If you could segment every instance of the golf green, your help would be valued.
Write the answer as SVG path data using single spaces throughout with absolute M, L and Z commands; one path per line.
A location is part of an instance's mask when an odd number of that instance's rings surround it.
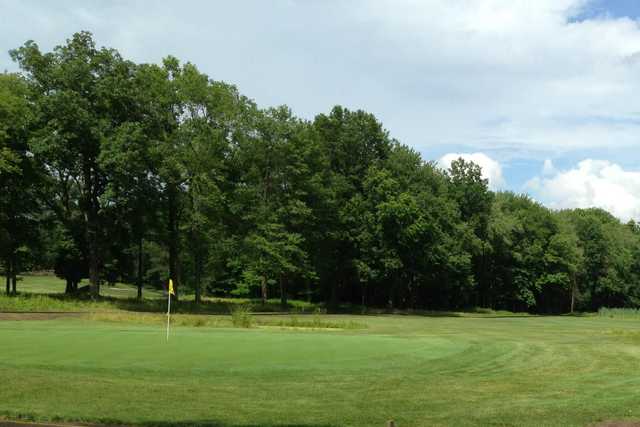
M 400 426 L 463 425 L 586 425 L 603 420 L 640 419 L 640 331 L 637 321 L 571 317 L 475 318 L 395 316 L 326 316 L 331 319 L 356 320 L 369 326 L 362 330 L 295 330 L 279 328 L 241 329 L 176 327 L 167 343 L 162 326 L 72 319 L 0 321 L 0 412 L 4 417 L 149 425 L 259 426 L 264 425 L 344 426 L 382 426 L 391 418 Z

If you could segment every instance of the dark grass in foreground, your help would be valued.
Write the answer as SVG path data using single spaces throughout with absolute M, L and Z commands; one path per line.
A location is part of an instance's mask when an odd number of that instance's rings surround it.
M 4 354 L 0 361 L 0 413 L 8 418 L 104 422 L 139 425 L 274 426 L 382 426 L 389 419 L 395 419 L 399 426 L 541 426 L 545 425 L 582 426 L 606 420 L 640 419 L 639 323 L 602 317 L 437 317 L 317 315 L 324 325 L 354 322 L 367 326 L 360 329 L 311 329 L 277 326 L 295 317 L 290 315 L 255 316 L 254 328 L 231 328 L 231 316 L 177 315 L 171 338 L 166 343 L 160 314 L 119 312 L 88 315 L 107 317 L 57 319 L 48 321 L 0 321 L 0 336 Z M 180 326 L 179 319 L 217 319 L 221 323 L 197 327 Z

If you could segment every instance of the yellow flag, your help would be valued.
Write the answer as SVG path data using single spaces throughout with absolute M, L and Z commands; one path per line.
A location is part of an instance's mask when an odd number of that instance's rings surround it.
M 172 279 L 169 279 L 169 294 L 174 295 L 175 295 L 175 293 Z

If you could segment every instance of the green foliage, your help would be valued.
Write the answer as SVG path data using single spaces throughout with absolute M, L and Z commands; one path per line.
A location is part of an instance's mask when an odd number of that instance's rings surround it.
M 41 219 L 38 215 L 34 215 L 38 210 L 37 192 L 42 182 L 42 175 L 29 150 L 28 144 L 31 125 L 33 121 L 32 104 L 28 101 L 29 87 L 26 80 L 20 75 L 2 73 L 0 77 L 0 262 L 4 267 L 6 278 L 6 293 L 17 293 L 17 275 L 32 266 L 39 248 L 38 226 Z

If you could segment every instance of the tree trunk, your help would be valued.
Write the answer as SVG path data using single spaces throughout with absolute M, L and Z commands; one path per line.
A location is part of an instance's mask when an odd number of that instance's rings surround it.
M 195 302 L 196 304 L 200 304 L 201 302 L 201 288 L 200 277 L 198 276 L 195 281 Z
M 10 286 L 11 284 L 11 265 L 9 260 L 7 260 L 6 263 L 6 269 L 5 273 L 6 277 L 6 294 L 10 296 L 11 290 Z
M 571 294 L 571 300 L 570 313 L 574 313 L 575 300 L 576 288 L 576 282 L 575 277 L 574 277 L 572 285 Z
M 95 172 L 96 168 L 93 159 L 90 157 L 84 160 L 83 176 L 85 187 L 85 199 L 86 205 L 85 222 L 85 226 L 88 249 L 89 276 L 90 284 L 90 293 L 92 298 L 99 298 L 99 256 L 98 233 L 98 203 Z
M 195 303 L 200 305 L 201 299 L 201 289 L 202 267 L 202 263 L 203 265 L 201 252 L 199 249 L 195 255 Z
M 12 251 L 11 255 L 11 270 L 12 294 L 15 295 L 17 294 L 17 269 L 18 271 L 17 262 L 15 251 Z
M 143 239 L 144 238 L 140 237 L 138 243 L 138 254 L 137 277 L 137 299 L 142 300 L 143 275 Z
M 482 248 L 481 269 L 480 284 L 479 289 L 480 287 L 480 292 L 484 293 L 486 288 L 487 288 L 486 281 L 487 283 L 486 276 L 486 263 L 485 242 L 483 238 L 482 243 Z M 476 294 L 476 306 L 479 306 L 478 301 L 480 299 L 484 300 L 484 298 L 479 298 L 477 297 L 479 292 L 477 293 Z
M 330 286 L 329 305 L 329 306 L 334 307 L 336 304 L 337 286 L 335 278 L 332 278 L 332 281 Z
M 90 242 L 89 245 L 90 246 L 89 253 L 89 271 L 90 289 L 91 297 L 95 299 L 95 298 L 99 297 L 99 274 L 98 255 L 98 251 L 95 242 Z
M 11 294 L 16 295 L 17 293 L 16 285 L 17 279 L 17 263 L 15 251 L 11 251 L 10 256 L 10 261 L 9 263 L 11 267 L 10 268 L 11 290 Z
M 332 308 L 336 308 L 338 305 L 338 297 L 339 289 L 338 291 L 339 284 L 339 280 L 333 280 L 331 284 L 330 305 Z M 340 271 L 340 276 L 338 277 L 341 277 L 341 273 Z
M 267 280 L 265 275 L 262 276 L 261 285 L 261 292 L 262 304 L 265 305 L 267 301 L 268 297 L 267 292 Z
M 180 285 L 179 286 L 178 269 L 178 236 L 177 199 L 177 189 L 175 183 L 170 183 L 168 186 L 168 224 L 169 240 L 168 244 L 169 254 L 169 274 L 170 278 L 173 282 L 175 295 L 173 299 L 178 300 Z
M 283 310 L 287 309 L 288 303 L 286 285 L 286 280 L 287 280 L 285 275 L 282 275 L 280 279 L 280 294 L 281 306 Z

